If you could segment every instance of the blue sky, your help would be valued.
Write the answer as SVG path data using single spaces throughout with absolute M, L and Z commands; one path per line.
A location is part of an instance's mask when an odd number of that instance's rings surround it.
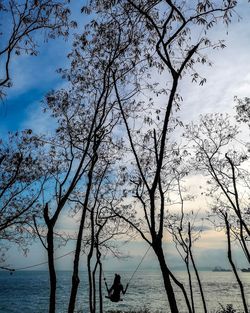
M 227 29 L 223 26 L 215 29 L 211 34 L 213 38 L 218 38 L 225 39 L 227 47 L 225 50 L 209 52 L 209 56 L 213 63 L 213 67 L 209 68 L 203 67 L 202 72 L 207 79 L 207 83 L 202 87 L 185 82 L 182 91 L 184 95 L 183 112 L 181 113 L 189 118 L 196 118 L 197 113 L 213 111 L 215 107 L 220 111 L 231 109 L 233 105 L 233 95 L 245 96 L 249 85 L 250 77 L 250 65 L 249 61 L 250 41 L 250 22 L 248 17 L 249 9 L 249 4 L 242 2 L 238 9 L 239 15 L 243 18 L 239 24 L 236 18 L 228 28 L 228 36 L 226 33 Z M 65 68 L 69 66 L 67 55 L 70 51 L 73 38 L 73 33 L 79 30 L 73 30 L 69 37 L 65 42 L 62 38 L 45 42 L 40 34 L 36 35 L 40 47 L 38 56 L 13 56 L 11 67 L 11 71 L 13 80 L 13 87 L 7 90 L 7 96 L 0 106 L 0 134 L 2 135 L 8 131 L 21 129 L 28 124 L 35 114 L 40 115 L 41 101 L 46 93 L 52 89 L 60 88 L 65 83 L 55 71 L 59 68 Z M 72 9 L 72 19 L 77 20 L 80 30 L 89 18 L 80 13 L 81 2 L 74 2 Z M 206 106 L 200 107 L 200 100 L 201 96 L 207 98 Z
M 227 48 L 221 51 L 213 51 L 210 56 L 213 63 L 213 68 L 203 68 L 203 74 L 207 77 L 207 82 L 203 87 L 186 82 L 181 85 L 184 99 L 181 114 L 184 121 L 197 119 L 200 113 L 215 112 L 232 112 L 234 105 L 233 99 L 235 95 L 242 97 L 249 96 L 250 84 L 250 64 L 249 60 L 250 50 L 250 22 L 249 17 L 250 5 L 242 2 L 238 10 L 242 18 L 241 22 L 234 21 L 229 27 L 227 36 L 225 27 L 221 27 L 212 33 L 212 36 L 225 39 Z M 13 87 L 8 90 L 6 98 L 0 106 L 0 137 L 5 137 L 8 131 L 20 130 L 24 128 L 31 128 L 39 132 L 49 130 L 51 121 L 48 116 L 41 114 L 42 110 L 41 102 L 45 94 L 52 89 L 61 88 L 65 83 L 56 72 L 59 67 L 66 68 L 69 64 L 66 56 L 71 51 L 72 33 L 67 41 L 60 39 L 53 40 L 46 43 L 38 36 L 40 44 L 39 54 L 37 57 L 23 56 L 14 58 L 12 64 Z M 201 267 L 214 266 L 221 262 L 223 266 L 227 264 L 226 257 L 222 256 L 222 247 L 212 245 L 218 233 L 207 233 L 206 244 L 201 243 L 198 257 Z M 145 243 L 136 242 L 127 248 L 133 259 L 127 259 L 125 267 L 134 266 L 143 254 L 145 250 Z M 45 257 L 45 252 L 38 243 L 31 248 L 29 260 L 31 264 L 38 262 Z M 10 250 L 8 262 L 13 266 L 23 266 L 28 260 L 20 256 L 17 262 L 16 255 L 20 253 L 15 248 Z M 82 25 L 86 22 L 87 18 L 80 14 L 81 2 L 74 2 L 73 17 Z M 150 254 L 145 262 L 146 266 L 155 265 L 154 256 Z M 176 264 L 176 257 L 173 253 L 172 262 Z M 72 247 L 67 247 L 62 253 L 69 251 Z M 210 259 L 206 258 L 209 249 Z M 206 99 L 206 105 L 202 104 Z M 119 262 L 115 266 L 120 267 Z M 62 261 L 62 266 L 66 264 Z
M 209 68 L 203 67 L 202 72 L 207 79 L 207 83 L 203 87 L 187 82 L 183 83 L 182 92 L 184 99 L 181 115 L 185 120 L 196 119 L 199 113 L 213 112 L 215 107 L 219 111 L 231 111 L 234 105 L 233 98 L 235 95 L 242 96 L 247 96 L 250 78 L 250 65 L 249 61 L 250 41 L 250 22 L 248 17 L 249 5 L 246 3 L 239 6 L 238 11 L 242 19 L 239 24 L 236 18 L 229 27 L 227 36 L 226 32 L 227 30 L 223 25 L 211 33 L 212 37 L 217 38 L 225 39 L 227 47 L 224 51 L 210 51 L 209 56 L 213 63 L 213 67 Z M 14 56 L 12 62 L 11 69 L 13 80 L 13 87 L 7 91 L 7 96 L 0 105 L 0 135 L 3 136 L 9 131 L 19 130 L 28 127 L 43 131 L 46 127 L 46 116 L 41 116 L 41 101 L 46 93 L 52 89 L 56 89 L 66 84 L 55 71 L 59 68 L 64 68 L 69 66 L 67 55 L 70 51 L 73 37 L 72 32 L 67 41 L 60 39 L 52 40 L 46 43 L 42 39 L 40 34 L 36 36 L 40 45 L 38 57 L 24 56 L 19 57 Z M 89 18 L 79 13 L 81 7 L 81 3 L 74 2 L 74 6 L 72 7 L 73 19 L 76 19 L 81 27 Z M 201 100 L 206 97 L 206 105 L 201 106 Z
M 78 29 L 72 30 L 69 36 L 66 40 L 62 38 L 58 38 L 45 42 L 42 32 L 35 33 L 35 39 L 38 43 L 39 47 L 39 53 L 37 57 L 25 55 L 19 56 L 13 55 L 10 69 L 13 87 L 4 91 L 7 95 L 0 105 L 0 137 L 4 136 L 9 131 L 15 131 L 34 126 L 39 130 L 45 130 L 42 125 L 43 119 L 39 120 L 40 125 L 31 121 L 41 116 L 42 107 L 41 102 L 46 93 L 53 89 L 61 88 L 65 83 L 56 71 L 58 68 L 65 68 L 69 66 L 67 55 L 70 51 L 74 33 L 80 30 L 90 17 L 80 14 L 80 10 L 85 1 L 73 1 L 71 5 L 71 19 L 78 21 Z

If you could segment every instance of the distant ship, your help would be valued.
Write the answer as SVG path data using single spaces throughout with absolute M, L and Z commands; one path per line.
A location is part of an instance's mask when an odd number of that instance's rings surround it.
M 211 271 L 216 272 L 230 272 L 233 270 L 229 269 L 225 269 L 219 266 L 215 266 L 217 267 L 213 267 L 215 268 Z
M 250 272 L 250 268 L 244 268 L 240 270 L 243 272 Z

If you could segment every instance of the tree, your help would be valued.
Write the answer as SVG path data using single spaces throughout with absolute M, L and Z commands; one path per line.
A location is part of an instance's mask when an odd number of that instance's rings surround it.
M 120 178 L 114 170 L 107 168 L 106 172 L 98 170 L 95 175 L 95 182 L 93 183 L 92 200 L 88 210 L 88 216 L 85 233 L 84 237 L 86 241 L 85 245 L 85 249 L 87 256 L 87 262 L 89 281 L 89 309 L 92 313 L 96 312 L 96 304 L 99 297 L 99 311 L 103 313 L 102 288 L 102 279 L 104 275 L 102 265 L 102 259 L 106 254 L 110 253 L 115 257 L 119 258 L 121 255 L 119 247 L 114 241 L 125 236 L 129 238 L 131 234 L 131 230 L 128 224 L 116 216 L 113 212 L 115 207 L 121 205 L 122 201 L 122 196 L 120 193 Z M 105 156 L 109 163 L 112 158 Z M 89 234 L 86 234 L 86 230 L 89 230 Z M 98 287 L 98 297 L 97 294 L 97 285 Z M 100 274 L 96 277 L 98 272 Z
M 19 133 L 10 134 L 8 140 L 1 140 L 0 153 L 0 234 L 1 244 L 5 246 L 12 242 L 16 243 L 25 249 L 27 242 L 25 238 L 33 233 L 32 224 L 33 215 L 39 212 L 38 203 L 45 179 L 43 172 L 43 167 L 42 160 L 39 154 L 39 149 L 33 140 L 34 137 L 31 130 L 26 130 Z M 36 150 L 34 153 L 34 147 Z
M 195 312 L 195 306 L 193 292 L 193 280 L 191 272 L 191 268 L 192 266 L 197 280 L 202 301 L 204 312 L 207 313 L 207 307 L 203 289 L 199 273 L 196 264 L 193 251 L 193 246 L 196 241 L 200 238 L 201 234 L 201 227 L 196 226 L 196 219 L 199 212 L 198 211 L 195 215 L 193 210 L 187 214 L 184 210 L 185 206 L 183 202 L 193 200 L 193 196 L 189 195 L 187 190 L 182 185 L 182 181 L 184 177 L 188 175 L 191 170 L 188 168 L 179 172 L 179 170 L 175 170 L 177 189 L 177 196 L 174 203 L 175 206 L 179 204 L 180 206 L 180 212 L 176 213 L 170 213 L 166 221 L 167 225 L 166 226 L 173 238 L 173 241 L 179 254 L 181 258 L 185 264 L 188 276 L 188 280 L 192 307 L 192 311 Z
M 35 36 L 39 31 L 43 31 L 45 40 L 56 38 L 59 36 L 67 36 L 69 31 L 70 26 L 76 27 L 76 22 L 69 22 L 70 11 L 66 4 L 68 1 L 61 0 L 55 1 L 39 0 L 24 0 L 20 1 L 12 0 L 0 0 L 0 11 L 1 21 L 4 21 L 4 25 L 0 24 L 5 29 L 0 32 L 1 43 L 0 54 L 1 67 L 0 92 L 0 97 L 3 97 L 4 93 L 4 89 L 11 86 L 11 63 L 14 53 L 17 57 L 22 54 L 37 55 L 38 53 L 38 45 Z
M 112 68 L 112 73 L 116 97 L 123 120 L 131 152 L 134 158 L 134 162 L 131 166 L 131 173 L 130 180 L 134 187 L 130 194 L 136 197 L 144 214 L 143 224 L 134 222 L 126 217 L 127 222 L 135 228 L 144 240 L 151 245 L 158 259 L 162 273 L 167 296 L 171 312 L 179 312 L 176 301 L 171 279 L 183 290 L 183 285 L 175 279 L 169 268 L 166 261 L 162 244 L 164 232 L 164 222 L 166 215 L 166 190 L 171 182 L 170 167 L 175 166 L 171 161 L 171 145 L 168 146 L 171 125 L 170 120 L 174 108 L 179 108 L 181 98 L 178 92 L 179 81 L 187 75 L 202 85 L 205 81 L 195 70 L 195 63 L 207 63 L 207 57 L 201 53 L 206 48 L 225 47 L 221 41 L 214 44 L 206 36 L 210 29 L 221 21 L 229 23 L 231 18 L 231 14 L 237 3 L 236 1 L 222 1 L 221 3 L 208 1 L 192 4 L 188 1 L 113 1 L 102 1 L 91 1 L 89 7 L 82 9 L 88 12 L 89 8 L 97 11 L 99 15 L 93 23 L 97 31 L 109 29 L 109 37 L 119 38 L 121 45 L 125 47 Z M 161 105 L 156 103 L 156 96 L 161 96 Z M 159 84 L 164 79 L 168 84 Z M 122 217 L 120 210 L 117 214 Z M 142 224 L 146 228 L 140 228 Z
M 93 203 L 98 202 L 98 192 L 93 201 L 93 196 L 95 193 L 95 183 L 97 172 L 102 177 L 113 163 L 113 158 L 118 158 L 122 147 L 122 140 L 116 138 L 113 131 L 120 119 L 120 112 L 116 108 L 116 100 L 112 95 L 113 84 L 111 72 L 114 65 L 124 49 L 118 39 L 103 35 L 105 31 L 109 34 L 109 28 L 101 29 L 95 33 L 92 32 L 92 25 L 95 30 L 95 25 L 91 23 L 87 25 L 83 34 L 76 37 L 73 46 L 72 52 L 69 56 L 72 61 L 70 70 L 59 70 L 71 83 L 73 97 L 69 109 L 77 98 L 83 111 L 79 112 L 78 119 L 86 135 L 82 137 L 82 131 L 78 134 L 74 135 L 77 145 L 81 146 L 80 152 L 86 154 L 85 183 L 83 191 L 79 190 L 79 192 L 84 194 L 84 199 L 82 199 L 81 216 L 79 228 L 77 236 L 72 279 L 72 285 L 68 311 L 69 313 L 73 313 L 79 282 L 79 260 L 81 251 L 83 235 L 87 212 L 91 206 L 94 211 Z M 76 126 L 72 124 L 72 130 Z M 106 49 L 102 49 L 105 45 Z
M 98 167 L 101 174 L 105 170 L 111 159 L 110 151 L 116 156 L 121 148 L 114 138 L 110 134 L 119 120 L 120 112 L 112 110 L 116 102 L 109 99 L 110 91 L 112 87 L 110 69 L 120 52 L 116 47 L 117 43 L 113 40 L 113 45 L 109 45 L 109 50 L 98 54 L 92 48 L 91 40 L 85 42 L 84 35 L 76 37 L 70 57 L 72 61 L 70 70 L 60 70 L 63 76 L 69 80 L 69 89 L 52 92 L 47 96 L 47 104 L 52 116 L 56 118 L 57 127 L 55 135 L 52 139 L 48 140 L 50 148 L 49 149 L 48 172 L 53 174 L 48 184 L 54 187 L 55 192 L 51 197 L 51 201 L 46 201 L 44 208 L 44 217 L 47 228 L 47 245 L 43 244 L 48 251 L 51 288 L 50 303 L 50 312 L 54 312 L 56 303 L 56 273 L 54 263 L 54 230 L 59 216 L 69 201 L 73 201 L 72 196 L 83 195 L 82 199 L 81 214 L 76 242 L 73 270 L 71 292 L 68 311 L 73 313 L 75 305 L 79 282 L 79 264 L 82 247 L 82 241 L 86 219 L 86 215 L 93 197 L 92 193 L 94 189 L 93 182 Z M 105 152 L 108 158 L 105 162 L 104 158 Z M 99 44 L 101 45 L 101 36 Z
M 84 194 L 84 205 L 81 216 L 76 244 L 74 267 L 72 279 L 72 287 L 70 305 L 74 309 L 75 301 L 79 282 L 78 271 L 84 226 L 92 185 L 91 181 L 94 167 L 98 159 L 95 153 L 100 144 L 100 140 L 106 135 L 101 123 L 104 121 L 100 115 L 105 113 L 100 109 L 100 105 L 92 106 L 93 102 L 85 102 L 85 99 L 74 89 L 70 91 L 62 90 L 52 93 L 47 96 L 47 103 L 52 115 L 56 118 L 57 126 L 55 136 L 50 139 L 46 147 L 45 156 L 47 155 L 48 174 L 50 172 L 50 178 L 47 183 L 48 188 L 55 191 L 46 196 L 44 210 L 44 220 L 47 228 L 46 243 L 40 238 L 44 246 L 47 250 L 50 276 L 50 312 L 55 312 L 56 304 L 56 291 L 57 281 L 54 260 L 54 252 L 55 228 L 59 217 L 65 209 L 74 194 L 80 193 Z
M 229 116 L 219 114 L 202 116 L 200 122 L 197 126 L 193 123 L 187 127 L 186 137 L 194 142 L 196 168 L 209 177 L 208 183 L 209 185 L 208 194 L 213 199 L 212 208 L 212 214 L 209 215 L 213 223 L 225 231 L 227 238 L 227 242 L 228 258 L 239 286 L 241 293 L 243 303 L 244 311 L 248 312 L 243 285 L 238 274 L 233 259 L 232 244 L 232 240 L 237 240 L 249 263 L 250 259 L 248 243 L 249 237 L 249 211 L 248 207 L 249 187 L 249 173 L 244 165 L 249 159 L 248 152 L 242 141 L 242 150 L 235 149 L 234 143 L 238 144 L 237 135 L 239 135 L 239 125 L 231 124 Z M 213 220 L 215 216 L 218 220 Z

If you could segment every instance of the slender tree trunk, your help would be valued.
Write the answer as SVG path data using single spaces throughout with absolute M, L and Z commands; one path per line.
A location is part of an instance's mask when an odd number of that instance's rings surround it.
M 232 258 L 231 243 L 230 230 L 230 226 L 228 221 L 227 214 L 224 217 L 226 226 L 226 230 L 228 247 L 228 257 L 230 264 L 232 268 L 237 281 L 240 289 L 244 310 L 245 313 L 248 313 L 247 303 L 246 302 L 244 290 L 244 287 L 241 281 L 237 272 L 237 270 Z
M 103 303 L 102 288 L 102 265 L 100 262 L 99 267 L 99 289 L 98 287 L 99 291 L 99 309 L 100 313 L 103 313 Z
M 81 248 L 84 227 L 89 198 L 91 190 L 93 174 L 93 170 L 98 158 L 97 154 L 94 154 L 92 161 L 92 163 L 88 173 L 88 181 L 86 193 L 83 208 L 80 224 L 77 238 L 75 255 L 74 262 L 72 280 L 72 284 L 70 298 L 68 309 L 68 313 L 74 313 L 75 304 L 76 300 L 77 293 L 80 280 L 79 277 L 79 264 Z
M 92 278 L 93 294 L 92 298 L 93 300 L 92 299 L 93 306 L 93 312 L 96 312 L 96 273 L 98 266 L 97 260 L 95 266 L 95 267 L 92 273 Z
M 188 310 L 189 313 L 192 313 L 192 309 L 185 289 L 183 285 L 176 278 L 171 272 L 168 268 L 166 263 L 165 258 L 161 244 L 153 244 L 152 246 L 157 256 L 160 266 L 164 282 L 164 284 L 170 307 L 171 313 L 179 312 L 176 301 L 175 296 L 171 282 L 170 278 L 173 278 L 172 279 L 177 286 L 182 290 Z
M 92 226 L 93 214 L 93 210 L 91 213 L 91 229 L 92 227 L 91 234 L 91 243 L 90 250 L 88 254 L 87 261 L 88 274 L 89 286 L 89 307 L 90 313 L 94 313 L 93 304 L 93 289 L 94 283 L 92 279 L 91 263 L 92 255 L 93 257 L 94 242 L 93 225 Z
M 96 312 L 96 299 L 97 295 L 96 288 L 97 290 L 96 285 L 96 276 L 98 269 L 99 265 L 97 253 L 96 254 L 96 261 L 94 269 L 92 273 L 92 278 L 93 294 L 92 298 L 93 304 L 93 312 Z M 98 280 L 98 284 L 99 286 L 100 273 L 99 271 Z M 96 249 L 97 251 L 97 248 Z M 100 271 L 100 268 L 99 269 Z
M 49 313 L 55 313 L 56 301 L 56 290 L 57 286 L 56 273 L 54 263 L 54 240 L 53 227 L 48 225 L 47 242 L 48 264 L 49 268 L 50 285 L 50 289 L 49 308 Z
M 206 301 L 204 295 L 201 281 L 199 275 L 199 273 L 196 266 L 192 251 L 192 243 L 191 232 L 190 221 L 188 224 L 188 231 L 189 241 L 189 245 L 188 249 L 190 257 L 192 264 L 192 265 L 194 269 L 198 284 L 202 300 L 204 311 L 204 313 L 205 313 L 209 312 L 207 310 Z
M 188 298 L 187 293 L 183 284 L 179 282 L 176 278 L 171 272 L 170 270 L 169 273 L 169 274 L 172 279 L 179 288 L 181 289 L 184 296 L 185 300 L 188 310 L 189 313 L 192 313 L 192 311 L 190 303 Z
M 102 264 L 100 258 L 101 258 L 101 254 L 98 247 L 97 248 L 97 262 L 99 266 L 99 288 L 98 286 L 99 294 L 99 312 L 102 313 L 103 313 L 103 304 L 102 287 L 102 279 L 103 271 Z
M 193 294 L 192 279 L 189 267 L 189 260 L 187 259 L 185 262 L 186 263 L 186 267 L 188 275 L 188 279 L 190 292 L 191 302 L 192 308 L 192 312 L 195 313 L 194 301 Z M 187 257 L 188 259 L 188 255 Z
M 179 313 L 179 311 L 177 305 L 173 288 L 171 282 L 169 272 L 169 270 L 167 266 L 162 248 L 159 244 L 158 245 L 154 245 L 152 246 L 157 256 L 160 266 L 163 277 L 165 289 L 166 291 L 171 313 Z
M 192 263 L 198 283 L 199 288 L 202 300 L 204 311 L 205 313 L 209 312 L 207 310 L 206 301 L 204 295 L 202 284 L 199 276 L 199 272 L 198 271 L 194 260 L 193 255 L 191 251 L 189 251 Z
M 74 313 L 76 298 L 77 293 L 79 284 L 80 283 L 79 274 L 79 262 L 80 258 L 81 246 L 83 231 L 86 214 L 86 208 L 83 208 L 83 209 L 79 230 L 77 240 L 75 255 L 74 262 L 72 280 L 72 284 L 70 298 L 68 309 L 68 313 Z
M 91 261 L 92 255 L 88 254 L 87 261 L 88 274 L 89 288 L 89 309 L 90 313 L 94 313 L 93 306 L 93 289 L 92 276 L 91 265 Z

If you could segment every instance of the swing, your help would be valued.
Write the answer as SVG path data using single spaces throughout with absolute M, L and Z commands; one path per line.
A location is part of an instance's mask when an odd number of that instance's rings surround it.
M 121 300 L 120 293 L 122 292 L 124 296 L 126 292 L 128 287 L 128 283 L 126 286 L 125 290 L 123 290 L 123 287 L 120 282 L 120 275 L 116 274 L 115 275 L 115 279 L 113 284 L 111 288 L 112 289 L 109 289 L 105 278 L 104 279 L 106 288 L 109 295 L 104 297 L 106 298 L 113 302 L 119 302 L 124 300 L 122 298 Z M 112 290 L 112 294 L 111 292 Z
M 149 247 L 143 256 L 141 260 L 133 273 L 130 278 L 128 282 L 124 291 L 122 285 L 120 283 L 120 275 L 115 274 L 115 280 L 118 280 L 118 288 L 122 288 L 123 289 L 113 289 L 113 293 L 111 295 L 110 292 L 111 291 L 113 286 L 109 289 L 107 284 L 106 279 L 104 275 L 104 270 L 103 272 L 103 276 L 108 296 L 105 296 L 105 299 L 106 298 L 113 302 L 119 302 L 124 300 L 120 298 L 120 294 L 121 290 L 124 296 L 125 295 L 127 291 L 129 285 L 135 274 L 139 268 L 151 247 L 150 245 Z M 120 287 L 119 286 L 120 284 Z

